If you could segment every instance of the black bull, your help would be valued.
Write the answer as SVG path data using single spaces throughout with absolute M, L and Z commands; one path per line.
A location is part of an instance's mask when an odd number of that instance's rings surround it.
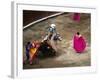
M 36 56 L 37 58 L 41 58 L 52 57 L 56 55 L 56 52 L 52 47 L 47 41 L 43 41 L 45 42 L 42 42 L 41 41 L 40 46 L 37 51 Z
M 36 55 L 38 58 L 52 57 L 56 55 L 56 52 L 57 52 L 56 49 L 53 47 L 53 44 L 50 43 L 50 40 L 47 39 L 47 40 L 44 40 L 43 42 L 40 43 L 40 47 L 38 48 L 37 53 Z M 53 40 L 51 40 L 53 42 L 55 43 L 55 41 L 58 41 L 58 40 L 61 41 L 62 40 L 61 36 L 59 34 L 54 35 Z M 49 43 L 48 43 L 49 42 Z M 56 45 L 55 46 L 56 46 Z

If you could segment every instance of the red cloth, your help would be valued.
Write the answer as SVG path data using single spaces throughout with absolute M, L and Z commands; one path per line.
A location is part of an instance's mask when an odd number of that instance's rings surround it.
M 82 36 L 80 37 L 75 35 L 74 38 L 73 46 L 75 50 L 77 53 L 81 53 L 85 50 L 86 46 L 86 43 L 83 37 Z
M 79 23 L 80 19 L 80 13 L 74 13 L 73 18 L 74 21 L 78 21 Z

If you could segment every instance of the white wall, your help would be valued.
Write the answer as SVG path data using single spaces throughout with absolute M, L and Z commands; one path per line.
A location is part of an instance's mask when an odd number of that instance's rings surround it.
M 10 71 L 11 69 L 10 70 L 11 65 L 10 67 L 11 61 L 10 62 L 11 58 L 11 0 L 0 0 L 0 51 L 1 49 L 0 54 L 0 80 L 13 80 L 10 77 Z M 55 77 L 51 78 L 51 77 L 48 78 L 49 80 L 54 79 L 52 80 L 56 79 L 61 80 L 67 80 L 65 79 L 70 80 L 99 80 L 100 76 L 99 78 L 100 74 L 100 68 L 99 70 L 100 64 L 100 57 L 99 59 L 100 55 L 100 50 L 99 52 L 100 44 L 99 46 L 100 42 L 100 35 L 99 37 L 100 31 L 99 32 L 100 28 L 100 14 L 99 16 L 100 12 L 100 7 L 99 5 L 100 1 L 98 0 L 29 0 L 27 1 L 31 1 L 35 3 L 48 4 L 52 4 L 56 5 L 54 4 L 58 5 L 56 4 L 61 5 L 59 4 L 63 5 L 61 4 L 66 5 L 68 4 L 73 5 L 78 5 L 89 6 L 87 7 L 92 6 L 90 7 L 95 6 L 98 8 L 97 13 L 98 13 L 97 18 L 97 22 L 98 26 L 96 26 L 96 30 L 95 28 L 97 35 L 98 33 L 98 37 L 94 40 L 96 40 L 95 44 L 97 48 L 97 52 L 94 53 L 97 54 L 98 54 L 98 66 L 97 73 L 93 74 L 84 74 L 68 75 L 59 77 Z M 32 80 L 30 79 L 24 79 L 27 80 Z M 43 80 L 47 80 L 45 79 L 43 78 Z M 21 0 L 24 1 L 26 0 Z M 33 79 L 35 80 L 34 77 Z M 17 79 L 20 80 L 22 79 Z

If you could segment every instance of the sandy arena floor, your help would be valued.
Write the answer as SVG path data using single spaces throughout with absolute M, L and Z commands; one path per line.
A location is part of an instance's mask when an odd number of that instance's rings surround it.
M 25 55 L 25 45 L 27 41 L 37 40 L 41 41 L 43 38 L 45 36 L 47 27 L 52 23 L 55 23 L 56 25 L 57 32 L 59 32 L 63 39 L 61 42 L 58 42 L 58 52 L 57 56 L 50 58 L 41 59 L 40 58 L 39 63 L 31 65 L 27 63 L 23 65 L 23 68 L 26 69 L 43 68 L 47 68 L 62 67 L 71 67 L 86 66 L 90 66 L 91 64 L 91 47 L 90 49 L 91 43 L 90 45 L 91 41 L 91 33 L 90 18 L 90 14 L 81 14 L 81 21 L 78 23 L 72 20 L 72 13 L 66 14 L 68 13 L 64 13 L 64 14 L 51 18 L 48 19 L 33 25 L 23 31 L 23 54 L 24 58 L 26 58 Z M 72 45 L 72 41 L 74 34 L 78 31 L 85 37 L 87 44 L 86 51 L 85 49 L 84 53 L 80 54 L 76 53 L 73 48 Z

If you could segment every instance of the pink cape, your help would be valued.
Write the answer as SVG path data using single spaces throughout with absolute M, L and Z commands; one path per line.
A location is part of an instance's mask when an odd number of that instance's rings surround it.
M 86 43 L 83 37 L 81 37 L 83 36 L 79 37 L 75 35 L 74 38 L 73 42 L 73 46 L 75 50 L 77 53 L 81 53 L 85 50 L 86 46 Z
M 74 13 L 73 20 L 78 21 L 79 23 L 80 19 L 80 13 Z

